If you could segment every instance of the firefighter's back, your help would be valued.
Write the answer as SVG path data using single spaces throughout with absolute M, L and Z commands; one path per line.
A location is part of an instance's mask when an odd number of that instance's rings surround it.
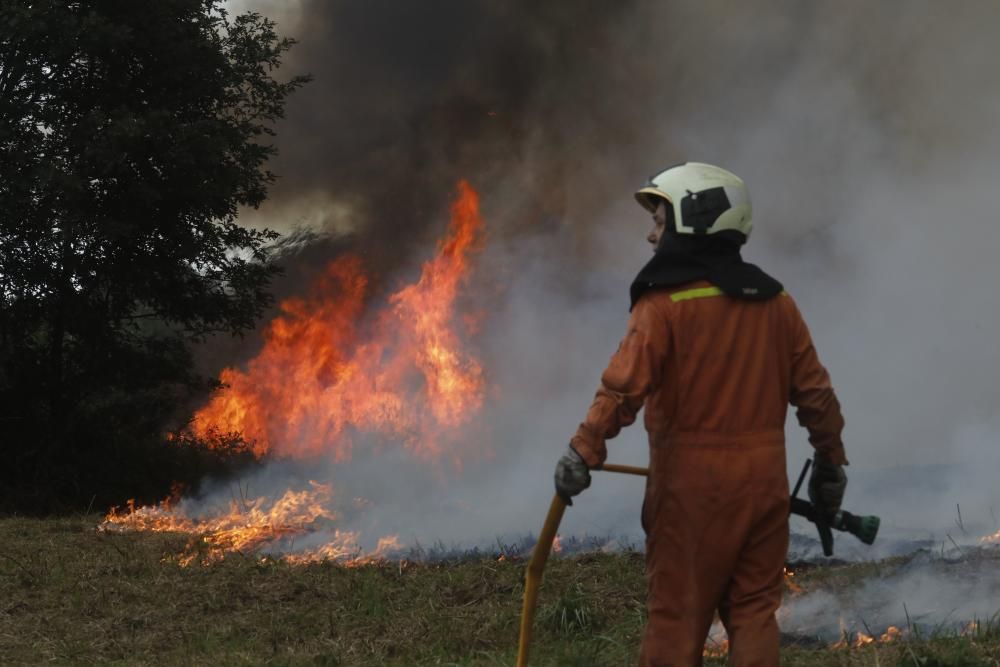
M 657 664 L 653 657 L 677 659 L 664 664 L 695 664 L 700 658 L 702 639 L 717 608 L 733 640 L 732 664 L 777 665 L 777 644 L 773 610 L 780 604 L 783 565 L 788 545 L 788 484 L 785 464 L 784 425 L 792 378 L 793 352 L 789 298 L 783 295 L 762 301 L 736 300 L 704 281 L 647 294 L 663 315 L 669 342 L 660 385 L 645 402 L 645 421 L 650 438 L 650 472 L 643 514 L 647 535 L 647 561 L 651 616 L 644 642 L 644 664 Z
M 703 282 L 649 295 L 664 312 L 670 343 L 661 386 L 646 402 L 646 422 L 651 434 L 674 441 L 761 443 L 783 443 L 784 425 L 790 393 L 792 355 L 788 313 L 788 297 L 783 295 L 764 301 L 737 300 L 726 296 L 717 288 Z

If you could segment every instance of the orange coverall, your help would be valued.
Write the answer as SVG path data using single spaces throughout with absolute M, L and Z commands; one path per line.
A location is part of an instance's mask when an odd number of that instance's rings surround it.
M 685 667 L 702 664 L 703 645 L 717 610 L 729 636 L 729 663 L 737 667 L 778 666 L 779 634 L 775 613 L 781 600 L 788 536 L 789 493 L 784 444 L 784 426 L 788 403 L 797 406 L 797 415 L 818 455 L 832 463 L 847 464 L 841 439 L 843 418 L 826 369 L 820 364 L 807 328 L 793 300 L 785 294 L 766 301 L 733 300 L 705 281 L 646 293 L 635 303 L 624 339 L 603 374 L 596 398 L 570 443 L 592 469 L 606 460 L 606 440 L 634 421 L 642 406 L 650 448 L 650 467 L 641 519 L 646 532 L 647 620 L 639 664 L 651 667 Z

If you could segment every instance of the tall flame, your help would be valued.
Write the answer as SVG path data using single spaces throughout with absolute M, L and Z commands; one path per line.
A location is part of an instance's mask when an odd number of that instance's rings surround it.
M 455 326 L 454 305 L 461 282 L 467 277 L 469 255 L 480 248 L 482 228 L 478 194 L 463 180 L 452 208 L 448 235 L 439 243 L 436 257 L 423 265 L 419 280 L 389 296 L 388 305 L 365 327 L 360 324 L 369 285 L 357 257 L 334 260 L 306 297 L 288 299 L 280 304 L 281 314 L 266 328 L 264 348 L 245 370 L 225 369 L 220 378 L 227 387 L 194 416 L 193 431 L 201 437 L 214 432 L 243 434 L 259 456 L 270 454 L 283 457 L 327 456 L 338 463 L 352 458 L 352 432 L 368 433 L 402 442 L 411 452 L 428 459 L 441 455 L 450 431 L 468 421 L 483 404 L 484 380 L 480 363 L 462 350 Z M 451 452 L 452 460 L 460 464 L 463 452 Z
M 219 378 L 225 386 L 195 415 L 191 430 L 200 437 L 236 433 L 250 443 L 258 457 L 325 458 L 337 464 L 350 460 L 357 434 L 369 435 L 375 442 L 401 444 L 419 459 L 433 462 L 445 457 L 458 467 L 466 457 L 485 453 L 456 448 L 461 428 L 482 408 L 485 383 L 481 363 L 462 349 L 454 303 L 469 272 L 469 256 L 480 249 L 483 226 L 477 193 L 463 180 L 451 209 L 450 225 L 433 259 L 423 264 L 419 280 L 394 292 L 380 311 L 368 306 L 368 281 L 358 257 L 342 257 L 331 262 L 306 295 L 282 301 L 279 314 L 265 329 L 263 350 L 242 370 L 227 367 Z M 314 546 L 286 557 L 293 563 L 324 559 L 355 564 L 400 549 L 396 536 L 382 537 L 372 552 L 361 554 L 359 533 L 339 529 L 333 485 L 312 481 L 307 489 L 207 506 L 172 498 L 157 505 L 110 512 L 100 529 L 107 531 L 178 531 L 192 534 L 196 538 L 177 559 L 181 564 L 215 562 L 234 552 L 282 549 L 282 545 L 302 536 Z

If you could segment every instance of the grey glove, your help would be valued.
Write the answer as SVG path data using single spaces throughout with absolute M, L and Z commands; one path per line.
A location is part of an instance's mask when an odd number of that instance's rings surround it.
M 823 461 L 817 457 L 814 462 L 808 488 L 808 494 L 811 501 L 814 505 L 827 519 L 832 520 L 841 507 L 847 483 L 847 478 L 842 466 Z
M 572 505 L 571 497 L 577 495 L 590 486 L 591 480 L 589 468 L 580 455 L 570 446 L 557 463 L 554 476 L 556 493 L 562 497 L 568 505 Z

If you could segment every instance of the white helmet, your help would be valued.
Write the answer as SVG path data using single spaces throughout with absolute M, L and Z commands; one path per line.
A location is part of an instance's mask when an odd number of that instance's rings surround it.
M 680 234 L 697 235 L 714 234 L 729 230 L 741 233 L 745 239 L 749 238 L 752 228 L 752 209 L 748 191 L 742 179 L 725 169 L 704 163 L 688 162 L 667 169 L 651 177 L 648 185 L 635 193 L 636 200 L 650 212 L 654 213 L 661 197 L 672 207 L 676 232 Z

